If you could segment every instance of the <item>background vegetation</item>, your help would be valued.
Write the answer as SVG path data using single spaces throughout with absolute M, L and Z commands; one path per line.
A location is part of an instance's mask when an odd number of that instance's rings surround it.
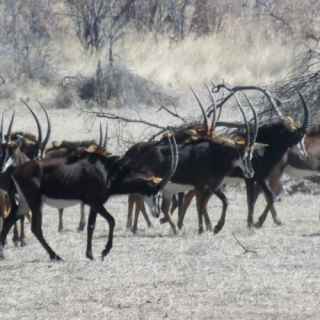
M 246 83 L 268 84 L 292 77 L 299 78 L 306 74 L 318 72 L 320 29 L 319 16 L 320 0 L 224 0 L 26 0 L 1 0 L 0 5 L 0 96 L 2 103 L 12 103 L 24 95 L 45 100 L 53 108 L 66 108 L 75 105 L 110 107 L 126 105 L 156 105 L 170 103 L 190 85 L 196 86 L 208 81 L 224 81 L 236 84 Z

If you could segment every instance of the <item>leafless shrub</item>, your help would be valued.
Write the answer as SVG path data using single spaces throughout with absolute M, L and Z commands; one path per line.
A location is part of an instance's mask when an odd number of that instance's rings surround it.
M 62 109 L 70 108 L 74 103 L 77 98 L 76 92 L 75 92 L 74 88 L 68 87 L 64 87 L 60 86 L 57 93 L 56 97 L 52 103 L 53 108 Z
M 0 87 L 0 99 L 7 100 L 13 100 L 15 97 L 17 88 L 15 84 L 13 83 L 6 83 Z

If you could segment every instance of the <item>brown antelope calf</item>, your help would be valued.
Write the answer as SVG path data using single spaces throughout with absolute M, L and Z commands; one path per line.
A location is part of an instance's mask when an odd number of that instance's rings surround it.
M 130 194 L 128 197 L 128 207 L 127 226 L 126 224 L 127 229 L 131 229 L 131 230 L 134 234 L 137 232 L 138 220 L 140 212 L 141 212 L 149 228 L 153 226 L 148 215 L 146 208 L 144 196 L 143 196 L 139 194 Z M 134 215 L 133 217 L 133 211 L 135 208 Z M 133 221 L 131 220 L 134 219 Z
M 8 218 L 11 212 L 11 202 L 8 194 L 5 190 L 1 190 L 0 188 L 0 235 L 2 232 L 3 227 L 4 223 L 4 220 Z M 0 259 L 4 258 L 3 253 L 3 246 L 1 240 L 0 242 Z

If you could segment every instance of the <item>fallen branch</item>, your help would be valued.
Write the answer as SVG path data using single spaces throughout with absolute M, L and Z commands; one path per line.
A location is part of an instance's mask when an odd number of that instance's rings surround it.
M 106 118 L 112 120 L 118 120 L 123 121 L 129 123 L 134 123 L 146 125 L 150 127 L 151 127 L 162 130 L 169 130 L 173 128 L 169 126 L 165 127 L 159 125 L 145 120 L 139 119 L 132 119 L 124 117 L 109 113 L 100 112 L 96 112 L 84 111 L 90 114 L 92 114 L 99 118 Z
M 250 249 L 248 249 L 245 245 L 241 243 L 239 239 L 238 239 L 234 233 L 232 233 L 232 235 L 238 245 L 244 250 L 243 254 L 252 253 L 256 254 L 256 255 L 258 254 L 257 251 Z
M 180 120 L 185 123 L 187 122 L 187 120 L 178 114 L 176 110 L 174 111 L 176 112 L 174 112 L 170 110 L 166 107 L 165 106 L 161 106 L 157 111 L 159 111 L 163 110 L 170 114 L 172 116 L 179 119 Z

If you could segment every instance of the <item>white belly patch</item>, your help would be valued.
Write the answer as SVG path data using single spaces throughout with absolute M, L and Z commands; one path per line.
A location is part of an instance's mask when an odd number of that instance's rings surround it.
M 319 176 L 320 174 L 319 172 L 312 170 L 308 170 L 298 169 L 292 166 L 288 165 L 287 165 L 284 171 L 286 174 L 292 177 L 299 178 L 303 178 L 315 176 Z
M 232 185 L 241 183 L 243 180 L 243 178 L 235 177 L 225 177 L 223 181 L 224 184 L 228 185 Z
M 79 200 L 72 200 L 58 199 L 50 198 L 43 196 L 42 199 L 43 203 L 51 207 L 59 209 L 62 209 L 74 206 L 79 204 L 82 202 Z
M 186 192 L 194 189 L 194 186 L 190 185 L 178 184 L 170 182 L 168 182 L 164 188 L 162 193 L 170 195 L 176 194 L 180 192 Z

